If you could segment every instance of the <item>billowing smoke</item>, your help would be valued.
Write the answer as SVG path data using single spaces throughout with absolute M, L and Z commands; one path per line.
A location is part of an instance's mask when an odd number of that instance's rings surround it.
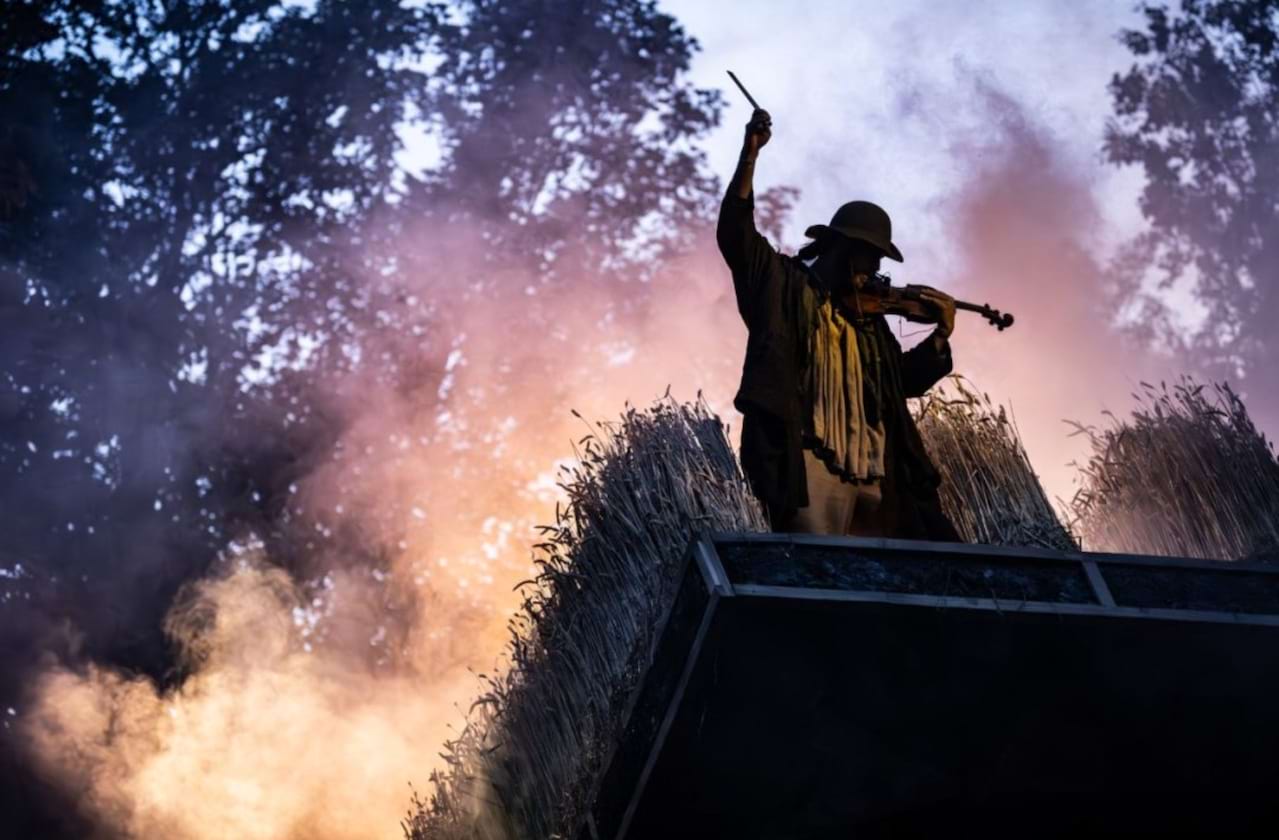
M 295 618 L 304 604 L 294 582 L 250 551 L 234 558 L 220 575 L 197 583 L 170 613 L 169 629 L 193 674 L 174 689 L 161 693 L 151 681 L 91 665 L 79 673 L 56 668 L 41 676 L 38 705 L 30 711 L 30 735 L 43 766 L 83 794 L 82 805 L 107 829 L 131 837 L 351 837 L 390 832 L 405 800 L 405 782 L 418 774 L 424 758 L 447 737 L 452 704 L 464 701 L 472 686 L 463 673 L 443 667 L 424 680 L 398 675 L 371 676 L 358 658 L 327 648 L 319 655 L 298 646 Z M 442 611 L 435 619 L 446 624 L 450 617 Z
M 1089 448 L 1083 436 L 1072 438 L 1067 420 L 1093 424 L 1103 421 L 1102 411 L 1125 412 L 1141 380 L 1155 381 L 1178 373 L 1177 363 L 1134 344 L 1114 327 L 1115 317 L 1105 279 L 1105 232 L 1092 178 L 1071 165 L 1059 141 L 1038 125 L 1021 104 L 980 78 L 970 80 L 969 100 L 980 114 L 981 131 L 968 131 L 946 138 L 953 156 L 966 174 L 960 190 L 938 198 L 935 208 L 955 261 L 943 287 L 960 299 L 989 304 L 1016 317 L 1015 325 L 1000 333 L 972 313 L 960 313 L 954 340 L 957 371 L 1012 410 L 1032 462 L 1051 495 L 1068 502 L 1077 472 L 1070 462 L 1084 460 Z
M 402 300 L 425 300 L 450 313 L 445 343 L 432 360 L 403 357 L 404 365 L 434 362 L 443 372 L 408 387 L 347 376 L 331 382 L 328 410 L 344 416 L 344 433 L 329 456 L 296 482 L 292 494 L 311 527 L 348 537 L 321 542 L 304 567 L 321 581 L 318 589 L 286 574 L 259 537 L 248 533 L 227 548 L 210 577 L 186 588 L 168 614 L 166 631 L 180 653 L 182 678 L 166 689 L 145 678 L 94 665 L 45 669 L 23 727 L 43 774 L 81 796 L 81 805 L 104 830 L 124 836 L 305 838 L 391 836 L 407 812 L 410 782 L 425 794 L 443 742 L 459 727 L 479 685 L 476 674 L 498 666 L 516 583 L 536 575 L 529 561 L 536 525 L 554 517 L 556 468 L 572 461 L 574 441 L 591 431 L 571 410 L 591 419 L 607 418 L 666 392 L 690 398 L 700 389 L 726 415 L 745 338 L 707 221 L 706 247 L 627 290 L 578 276 L 563 288 L 526 295 L 470 298 L 474 291 L 442 287 L 436 275 L 408 278 Z M 454 254 L 448 276 L 472 276 L 484 267 L 453 246 L 463 234 L 415 230 L 405 233 L 406 250 Z M 345 544 L 388 559 L 383 581 L 342 555 Z M 365 352 L 408 353 L 403 336 L 393 336 Z M 537 288 L 538 278 L 504 278 L 503 287 Z

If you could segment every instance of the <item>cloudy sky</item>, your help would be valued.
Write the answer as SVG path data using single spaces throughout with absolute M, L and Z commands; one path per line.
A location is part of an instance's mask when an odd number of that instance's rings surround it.
M 732 68 L 774 118 L 774 142 L 759 169 L 759 187 L 785 183 L 802 188 L 803 197 L 789 237 L 798 242 L 806 224 L 825 220 L 837 205 L 853 197 L 870 196 L 891 209 L 904 247 L 917 254 L 944 249 L 945 232 L 932 208 L 938 197 L 959 188 L 966 179 L 966 156 L 955 147 L 990 119 L 985 106 L 970 95 L 974 84 L 985 84 L 1006 94 L 1051 135 L 1061 154 L 1095 192 L 1112 236 L 1126 236 L 1139 222 L 1135 202 L 1140 176 L 1104 165 L 1100 155 L 1102 132 L 1110 106 L 1106 85 L 1131 59 L 1114 35 L 1122 28 L 1140 24 L 1139 18 L 1123 0 L 1082 0 L 1069 4 L 1040 0 L 954 4 L 916 0 L 894 3 L 838 2 L 787 4 L 742 0 L 731 15 L 718 3 L 665 0 L 661 5 L 679 19 L 703 45 L 692 74 L 698 85 L 724 88 L 729 103 L 725 123 L 708 144 L 714 166 L 726 174 L 731 172 L 750 107 L 725 76 Z

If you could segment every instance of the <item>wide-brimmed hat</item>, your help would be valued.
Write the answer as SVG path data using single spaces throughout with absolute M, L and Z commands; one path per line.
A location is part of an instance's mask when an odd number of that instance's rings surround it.
M 888 257 L 899 262 L 904 262 L 901 252 L 891 241 L 891 220 L 887 213 L 876 204 L 865 201 L 852 201 L 841 206 L 835 213 L 828 225 L 812 225 L 805 232 L 806 237 L 818 239 L 832 232 L 837 233 L 849 238 L 864 241 L 876 246 Z

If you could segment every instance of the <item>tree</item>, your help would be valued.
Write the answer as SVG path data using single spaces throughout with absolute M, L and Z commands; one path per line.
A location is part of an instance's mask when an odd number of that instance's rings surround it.
M 54 0 L 10 3 L 0 21 L 0 507 L 6 513 L 0 543 L 0 708 L 14 704 L 46 649 L 178 681 L 160 627 L 180 586 L 205 572 L 230 539 L 251 531 L 304 586 L 322 572 L 314 558 L 341 556 L 375 570 L 384 559 L 355 522 L 304 509 L 291 487 L 321 466 L 396 455 L 350 448 L 349 415 L 335 409 L 337 390 L 354 385 L 407 395 L 423 413 L 447 410 L 476 421 L 469 434 L 496 448 L 504 442 L 494 404 L 530 380 L 563 391 L 608 374 L 595 364 L 561 369 L 566 349 L 589 361 L 615 319 L 651 305 L 652 279 L 664 259 L 689 247 L 694 222 L 708 224 L 718 188 L 695 141 L 718 120 L 718 94 L 693 88 L 683 77 L 696 44 L 649 0 L 592 0 L 567 8 L 554 2 L 415 4 L 393 2 L 90 3 Z M 502 300 L 516 301 L 521 320 L 504 337 L 515 351 L 479 393 L 447 392 L 449 360 L 462 338 L 457 315 Z M 398 163 L 406 123 L 430 132 L 442 149 L 439 163 L 415 178 Z M 583 293 L 585 276 L 605 300 L 583 334 L 569 336 L 558 322 Z M 444 466 L 489 474 L 502 487 L 504 463 L 480 446 Z M 37 798 L 2 784 L 6 813 Z M 446 431 L 423 444 L 449 458 Z M 0 748 L 0 769 L 23 766 Z M 446 248 L 452 235 L 471 246 L 462 252 Z M 546 411 L 546 397 L 520 408 Z M 404 511 L 375 512 L 394 522 Z
M 1279 3 L 1274 0 L 1183 0 L 1175 8 L 1163 3 L 1144 6 L 1145 28 L 1121 32 L 1121 39 L 1137 60 L 1126 73 L 1114 75 L 1110 87 L 1115 113 L 1106 130 L 1105 152 L 1111 163 L 1140 165 L 1146 178 L 1140 206 L 1151 228 L 1128 245 L 1115 265 L 1120 295 L 1140 312 L 1139 325 L 1147 337 L 1163 339 L 1195 357 L 1208 375 L 1238 380 L 1248 400 L 1262 416 L 1279 417 L 1279 384 L 1272 365 L 1279 352 L 1279 157 Z M 1182 336 L 1165 302 L 1143 290 L 1150 275 L 1164 291 L 1180 281 L 1206 309 L 1206 321 L 1190 334 Z
M 90 651 L 158 674 L 167 659 L 158 639 L 159 619 L 178 585 L 201 571 L 239 524 L 261 525 L 277 516 L 292 472 L 336 433 L 296 393 L 316 367 L 295 366 L 299 333 L 338 335 L 355 328 L 350 306 L 331 313 L 323 303 L 352 287 L 349 243 L 365 232 L 360 223 L 389 191 L 407 92 L 421 77 L 394 59 L 426 48 L 439 14 L 432 5 L 319 3 L 310 9 L 262 1 L 235 4 L 21 3 L 0 20 L 0 112 L 5 114 L 4 144 L 16 192 L 0 225 L 0 350 L 0 467 L 8 477 L 0 491 L 7 529 L 0 565 L 58 582 L 62 607 L 73 606 Z M 279 374 L 252 394 L 243 379 L 255 356 L 273 346 Z M 278 404 L 297 406 L 288 425 Z

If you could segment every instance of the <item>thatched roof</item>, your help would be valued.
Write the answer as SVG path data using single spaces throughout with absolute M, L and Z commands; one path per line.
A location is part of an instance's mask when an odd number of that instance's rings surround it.
M 691 406 L 667 399 L 644 411 L 629 409 L 618 423 L 601 425 L 583 441 L 578 464 L 561 481 L 569 500 L 536 548 L 537 578 L 525 585 L 522 608 L 511 624 L 508 671 L 487 681 L 488 690 L 476 703 L 463 733 L 444 748 L 449 770 L 433 775 L 430 801 L 417 800 L 404 830 L 411 840 L 571 836 L 583 818 L 595 781 L 619 737 L 627 703 L 651 659 L 660 620 L 669 605 L 680 560 L 691 536 L 699 530 L 767 531 L 761 508 L 747 488 L 722 425 L 701 400 Z

